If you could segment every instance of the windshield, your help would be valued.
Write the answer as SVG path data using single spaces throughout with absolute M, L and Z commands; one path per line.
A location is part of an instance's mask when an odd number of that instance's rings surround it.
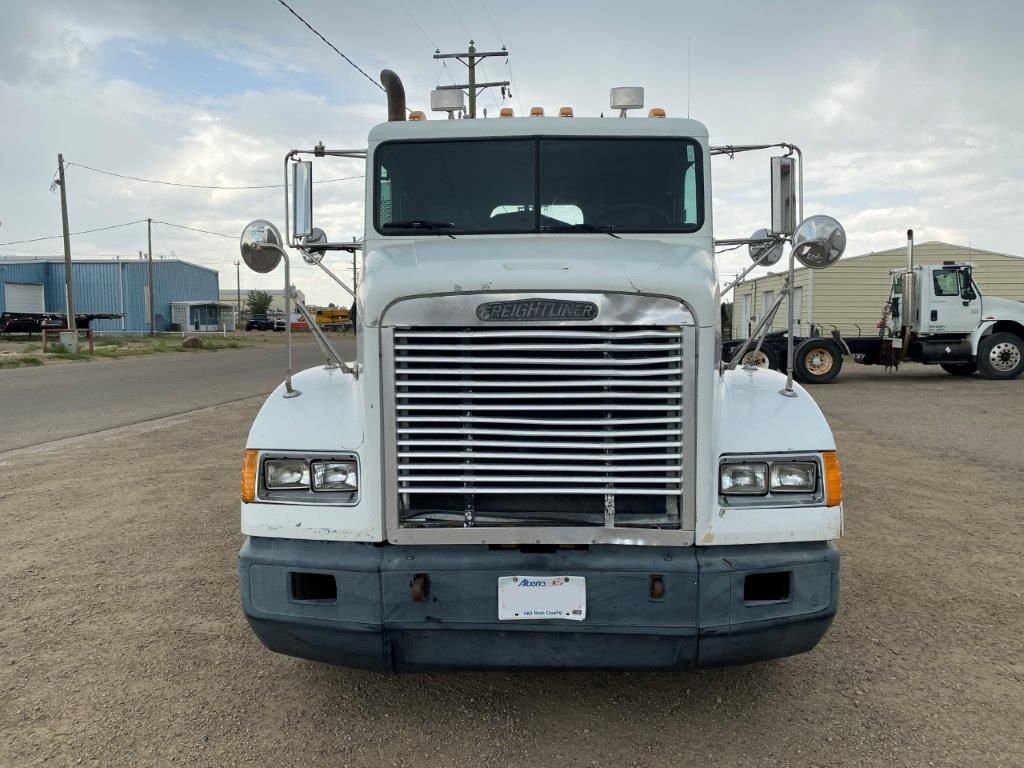
M 448 235 L 515 233 L 547 231 L 694 232 L 703 224 L 703 191 L 699 145 L 694 140 L 679 138 L 629 138 L 540 138 L 390 142 L 381 145 L 376 153 L 375 227 L 385 235 L 418 234 Z

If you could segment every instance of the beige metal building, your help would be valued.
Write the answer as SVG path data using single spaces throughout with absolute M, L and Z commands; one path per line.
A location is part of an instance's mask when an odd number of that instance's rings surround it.
M 794 306 L 798 334 L 807 334 L 811 324 L 817 325 L 821 334 L 828 334 L 835 327 L 847 335 L 873 334 L 882 315 L 882 310 L 889 298 L 890 270 L 906 267 L 906 251 L 903 247 L 843 259 L 826 270 L 797 269 L 795 273 Z M 974 277 L 983 295 L 991 295 L 1014 300 L 1024 300 L 1024 258 L 940 242 L 927 242 L 914 245 L 915 264 L 938 264 L 944 261 L 968 262 L 974 265 Z M 734 288 L 733 323 L 733 338 L 743 338 L 777 299 L 784 280 L 784 258 L 770 274 L 740 283 Z M 784 300 L 771 325 L 775 331 L 786 328 L 787 304 Z
M 284 310 L 284 289 L 256 289 L 264 291 L 272 297 L 272 302 L 270 306 L 269 312 L 273 314 L 283 314 Z M 219 293 L 219 298 L 221 303 L 229 303 L 233 306 L 237 306 L 238 298 L 237 289 L 221 289 Z M 240 297 L 241 301 L 242 312 L 246 313 L 246 301 L 250 289 L 242 288 Z M 305 302 L 305 296 L 304 292 L 300 290 L 296 290 L 296 294 L 300 301 Z

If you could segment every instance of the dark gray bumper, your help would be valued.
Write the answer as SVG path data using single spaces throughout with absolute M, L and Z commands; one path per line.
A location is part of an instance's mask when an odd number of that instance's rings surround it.
M 791 655 L 812 649 L 828 628 L 838 607 L 839 553 L 831 543 L 681 548 L 609 546 L 534 552 L 473 546 L 402 546 L 255 538 L 247 538 L 240 552 L 240 580 L 244 614 L 266 647 L 281 653 L 341 665 L 386 670 L 449 668 L 679 668 L 743 663 Z M 517 574 L 584 576 L 587 580 L 587 619 L 581 623 L 564 621 L 497 622 L 497 577 Z M 746 577 L 766 573 L 789 573 L 786 599 L 752 599 Z M 295 572 L 333 576 L 336 599 L 296 599 Z M 425 599 L 415 600 L 411 584 L 421 574 L 428 585 Z M 651 597 L 651 577 L 659 577 L 664 588 L 661 599 Z

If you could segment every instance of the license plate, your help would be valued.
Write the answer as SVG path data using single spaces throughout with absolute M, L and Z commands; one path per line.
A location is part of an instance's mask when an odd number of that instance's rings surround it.
M 586 587 L 585 578 L 577 576 L 506 576 L 498 578 L 498 620 L 535 620 L 556 619 L 582 621 L 586 616 Z

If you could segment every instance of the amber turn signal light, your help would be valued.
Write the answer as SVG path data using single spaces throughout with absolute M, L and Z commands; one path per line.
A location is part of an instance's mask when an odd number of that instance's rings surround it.
M 253 502 L 256 497 L 257 471 L 258 471 L 259 455 L 258 450 L 252 449 L 246 449 L 244 453 L 240 485 L 241 497 L 242 502 L 247 503 Z
M 830 507 L 840 505 L 843 500 L 843 482 L 841 466 L 836 451 L 827 451 L 823 453 L 825 484 L 825 504 Z

